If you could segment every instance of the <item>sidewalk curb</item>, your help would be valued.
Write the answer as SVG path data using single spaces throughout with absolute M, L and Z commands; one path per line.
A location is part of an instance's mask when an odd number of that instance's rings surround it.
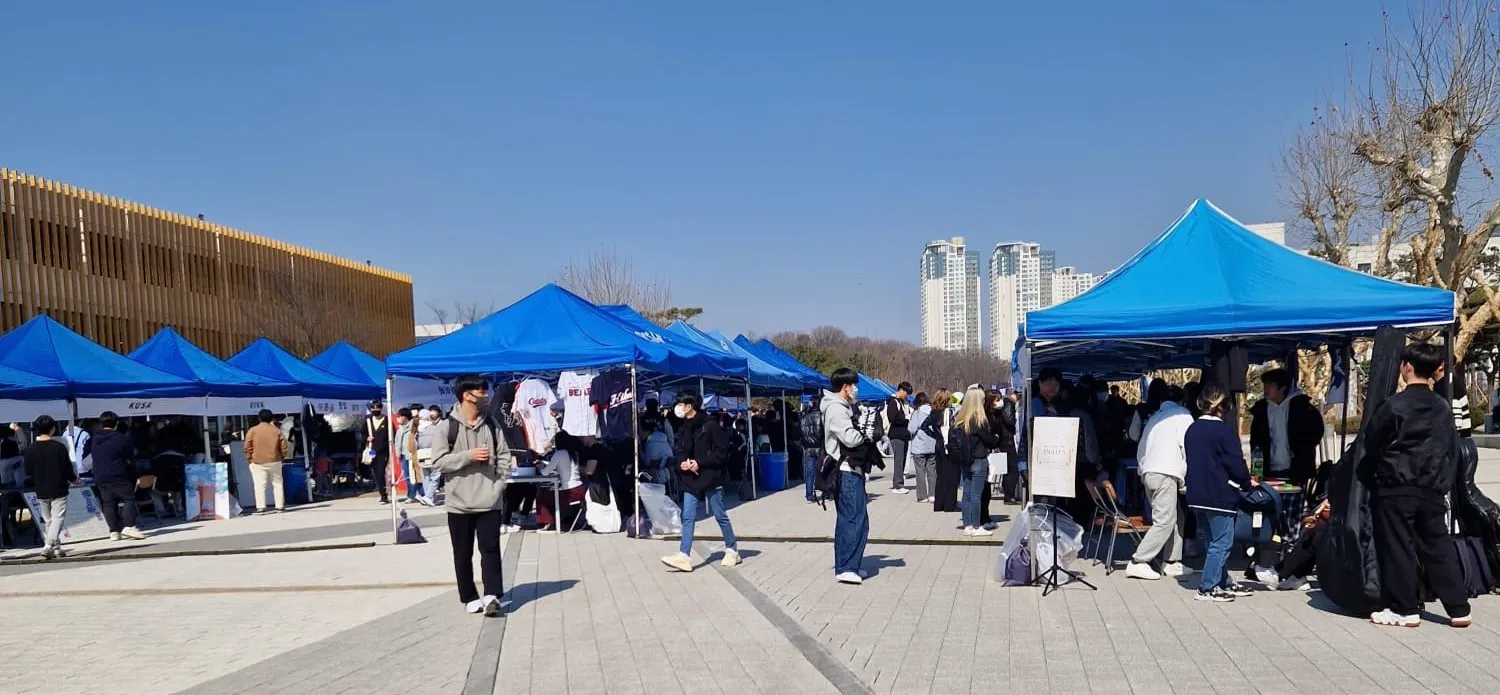
M 282 553 L 367 548 L 377 546 L 375 541 L 314 544 L 291 546 L 273 546 L 252 548 L 151 551 L 147 550 L 112 553 L 99 551 L 48 560 L 38 555 L 0 561 L 0 566 L 47 565 L 109 561 L 184 557 Z

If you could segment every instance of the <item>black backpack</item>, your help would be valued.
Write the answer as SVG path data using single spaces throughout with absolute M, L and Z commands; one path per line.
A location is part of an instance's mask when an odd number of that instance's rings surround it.
M 972 442 L 972 437 L 966 432 L 954 425 L 950 430 L 946 448 L 946 453 L 950 462 L 966 465 L 974 460 Z
M 823 452 L 814 478 L 814 500 L 826 511 L 826 501 L 838 497 L 841 481 L 840 461 Z

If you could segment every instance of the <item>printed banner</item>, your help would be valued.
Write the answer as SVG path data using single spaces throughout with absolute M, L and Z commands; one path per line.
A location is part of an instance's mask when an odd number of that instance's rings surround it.
M 1034 419 L 1031 456 L 1029 461 L 1030 483 L 1030 492 L 1034 495 L 1068 498 L 1076 497 L 1076 483 L 1075 478 L 1079 423 L 1079 419 L 1070 417 L 1038 417 Z
M 299 396 L 268 397 L 262 398 L 237 398 L 210 396 L 205 399 L 205 414 L 211 416 L 256 415 L 263 409 L 268 409 L 277 414 L 297 414 L 303 410 L 303 399 Z
M 189 464 L 185 468 L 185 477 L 186 483 L 184 501 L 187 519 L 193 520 L 230 519 L 228 464 L 222 462 Z
M 110 411 L 121 417 L 132 417 L 162 415 L 204 415 L 206 408 L 205 399 L 201 397 L 183 398 L 143 398 L 81 398 L 77 400 L 78 417 L 83 418 L 98 418 L 103 412 Z
M 100 506 L 91 487 L 73 487 L 69 489 L 68 502 L 61 539 L 65 542 L 77 542 L 100 539 L 108 537 L 109 531 Z M 34 518 L 44 527 L 47 521 L 46 515 L 35 492 L 28 491 L 22 494 Z

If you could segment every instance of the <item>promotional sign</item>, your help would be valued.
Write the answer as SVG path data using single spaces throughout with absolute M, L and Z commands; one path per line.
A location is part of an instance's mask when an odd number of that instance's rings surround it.
M 186 517 L 190 520 L 230 519 L 229 486 L 228 464 L 222 462 L 218 463 L 198 463 L 185 466 L 185 485 L 184 504 L 186 511 Z
M 26 401 L 20 400 L 0 399 L 0 422 L 30 422 L 39 416 L 45 414 L 50 416 L 59 421 L 66 421 L 72 418 L 70 404 L 65 400 Z
M 121 417 L 135 417 L 161 415 L 206 415 L 206 403 L 203 397 L 173 398 L 159 398 L 141 397 L 139 398 L 77 398 L 78 417 L 83 418 L 96 418 L 106 411 L 114 412 Z
M 1079 419 L 1068 417 L 1038 417 L 1034 419 L 1031 457 L 1029 463 L 1030 479 L 1030 490 L 1033 495 L 1067 498 L 1074 498 L 1076 487 L 1075 480 L 1079 425 Z
M 205 400 L 205 415 L 213 416 L 256 415 L 264 408 L 278 414 L 293 414 L 301 412 L 303 407 L 303 399 L 299 396 L 286 396 L 254 398 L 207 396 Z
M 307 399 L 306 404 L 312 408 L 318 415 L 332 415 L 343 414 L 364 415 L 369 409 L 370 401 L 360 400 L 312 399 Z
M 109 534 L 108 527 L 102 514 L 102 510 L 91 488 L 85 487 L 73 487 L 69 490 L 67 510 L 64 519 L 64 526 L 61 536 L 62 542 L 78 542 L 106 538 Z M 33 516 L 41 526 L 45 527 L 47 519 L 35 492 L 28 491 L 22 494 Z
M 398 408 L 410 404 L 422 404 L 426 406 L 437 405 L 446 409 L 456 401 L 453 391 L 452 380 L 419 379 L 404 377 L 396 377 L 391 380 L 392 399 Z

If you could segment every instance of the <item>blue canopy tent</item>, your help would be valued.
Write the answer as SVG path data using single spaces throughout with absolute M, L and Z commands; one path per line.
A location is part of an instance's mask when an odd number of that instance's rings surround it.
M 733 342 L 743 349 L 760 357 L 772 365 L 796 375 L 801 379 L 804 391 L 818 393 L 830 386 L 828 377 L 808 367 L 789 354 L 782 351 L 773 344 L 765 340 L 753 342 L 741 334 Z
M 347 380 L 306 363 L 266 338 L 260 338 L 226 361 L 235 367 L 278 381 L 295 384 L 301 396 L 319 413 L 363 413 L 370 402 L 383 397 L 384 389 Z
M 252 415 L 264 408 L 279 413 L 297 413 L 303 408 L 297 385 L 256 374 L 221 360 L 193 344 L 171 328 L 167 326 L 128 355 L 140 363 L 198 384 L 206 394 L 204 411 L 198 414 L 214 416 L 229 415 Z
M 508 307 L 455 332 L 389 356 L 386 362 L 389 374 L 419 377 L 456 376 L 469 373 L 488 374 L 527 374 L 556 372 L 570 369 L 635 365 L 638 370 L 661 375 L 745 376 L 748 369 L 744 360 L 695 350 L 691 352 L 670 349 L 660 329 L 630 328 L 616 317 L 556 285 L 547 285 Z
M 749 372 L 749 379 L 753 395 L 769 396 L 784 395 L 785 391 L 800 392 L 803 386 L 802 379 L 798 376 L 773 365 L 736 344 L 723 338 L 722 334 L 716 334 L 705 332 L 682 321 L 678 321 L 665 329 L 704 348 L 723 354 L 740 357 L 746 360 Z
M 1226 342 L 1244 350 L 1251 363 L 1290 358 L 1295 349 L 1347 345 L 1355 336 L 1368 335 L 1383 326 L 1406 328 L 1451 326 L 1455 318 L 1454 295 L 1446 290 L 1408 285 L 1333 265 L 1259 236 L 1206 200 L 1198 199 L 1174 223 L 1094 288 L 1063 304 L 1027 313 L 1013 361 L 1021 366 L 1018 376 L 1029 388 L 1030 376 L 1043 368 L 1055 367 L 1067 374 L 1091 374 L 1113 379 L 1131 379 L 1160 368 L 1208 368 L 1211 349 Z
M 364 352 L 347 342 L 340 340 L 321 353 L 307 360 L 308 364 L 351 382 L 365 384 L 383 390 L 386 378 L 384 362 Z
M 74 398 L 79 417 L 96 417 L 108 409 L 122 416 L 161 414 L 196 414 L 201 410 L 203 390 L 198 384 L 141 364 L 101 346 L 74 332 L 47 316 L 43 315 L 34 318 L 0 338 L 0 365 L 45 377 L 66 384 L 68 395 Z
M 11 422 L 32 420 L 42 414 L 65 420 L 71 418 L 71 410 L 67 400 L 69 394 L 67 384 L 59 380 L 7 367 L 0 366 L 0 410 L 0 421 Z

